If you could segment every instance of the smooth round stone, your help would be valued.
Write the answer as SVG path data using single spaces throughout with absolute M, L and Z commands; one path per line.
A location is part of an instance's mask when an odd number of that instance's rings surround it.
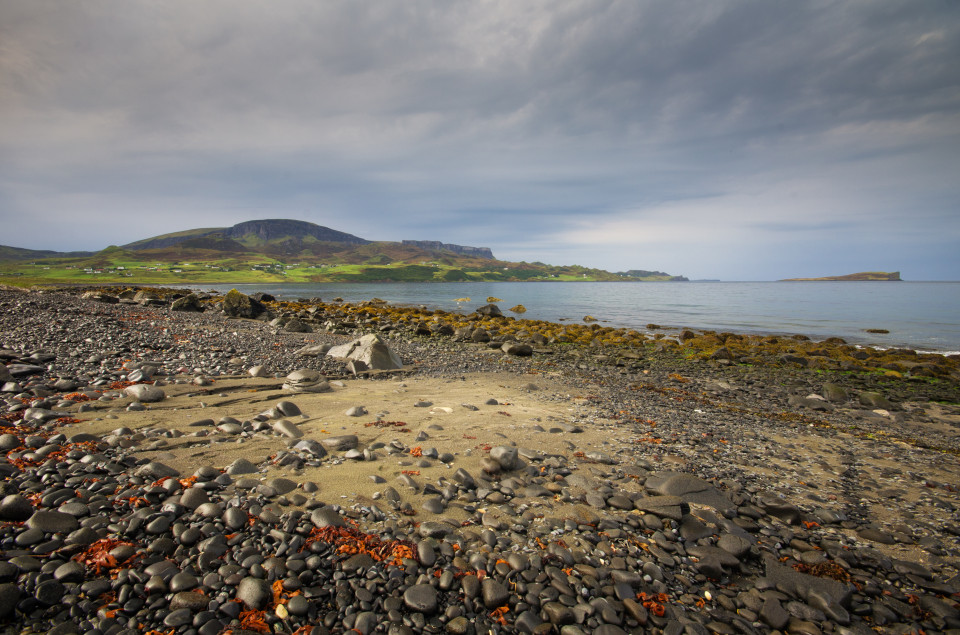
M 310 518 L 312 523 L 318 528 L 331 527 L 341 527 L 346 525 L 341 516 L 331 507 L 322 507 L 312 511 Z
M 256 466 L 248 460 L 243 458 L 238 458 L 226 468 L 226 474 L 233 475 L 255 473 L 257 470 Z
M 445 509 L 442 500 L 438 497 L 432 497 L 423 502 L 422 509 L 434 514 L 439 514 L 443 513 Z
M 284 495 L 294 490 L 297 486 L 296 482 L 285 478 L 274 478 L 267 481 L 266 485 L 274 489 L 277 495 Z
M 193 623 L 193 615 L 189 608 L 184 608 L 171 611 L 164 619 L 164 625 L 168 627 L 175 628 Z
M 58 507 L 58 511 L 65 513 L 78 518 L 89 515 L 90 511 L 88 506 L 79 502 L 68 502 Z
M 486 608 L 491 610 L 502 606 L 506 604 L 509 597 L 509 591 L 505 586 L 496 580 L 491 578 L 486 578 L 482 581 L 481 590 L 484 604 Z
M 206 609 L 210 602 L 210 598 L 196 591 L 184 591 L 175 594 L 171 600 L 170 605 L 171 610 L 187 609 L 193 612 L 198 612 Z
M 39 571 L 42 567 L 42 563 L 34 557 L 25 555 L 15 556 L 9 559 L 8 562 L 17 568 L 22 573 L 27 573 Z
M 17 535 L 14 541 L 14 544 L 19 547 L 28 547 L 39 543 L 44 540 L 45 533 L 41 529 L 35 528 L 29 528 Z
M 551 624 L 558 625 L 572 624 L 576 619 L 572 610 L 559 602 L 547 602 L 543 608 L 543 613 L 545 617 Z
M 242 433 L 243 429 L 241 425 L 232 423 L 224 423 L 217 426 L 217 430 L 225 434 L 232 435 L 238 435 Z
M 16 583 L 0 584 L 0 619 L 4 618 L 8 615 L 13 613 L 20 598 L 20 590 Z
M 162 401 L 165 397 L 164 391 L 157 387 L 145 384 L 138 384 L 124 389 L 124 393 L 129 396 L 142 403 L 150 403 Z
M 293 423 L 285 419 L 282 419 L 274 423 L 272 427 L 274 431 L 282 436 L 292 439 L 296 439 L 304 436 L 304 432 L 297 426 Z
M 302 414 L 301 409 L 297 405 L 292 402 L 288 401 L 281 401 L 276 404 L 276 409 L 280 411 L 284 416 L 296 416 Z
M 174 575 L 169 582 L 169 590 L 174 593 L 185 591 L 195 588 L 199 584 L 199 580 L 194 576 L 185 572 L 181 572 Z
M 422 541 L 418 543 L 417 548 L 418 558 L 422 566 L 429 568 L 435 564 L 437 559 L 435 549 L 426 541 Z
M 18 448 L 21 444 L 17 436 L 7 433 L 0 435 L 0 451 L 6 452 Z
M 248 516 L 246 512 L 238 507 L 229 507 L 224 512 L 222 518 L 224 523 L 228 528 L 236 530 L 245 526 L 248 522 Z
M 418 584 L 410 587 L 404 592 L 403 599 L 406 606 L 413 611 L 429 614 L 435 613 L 438 607 L 438 601 L 436 589 L 428 584 Z
M 7 582 L 16 578 L 18 572 L 16 567 L 8 562 L 0 560 L 0 581 Z
M 184 530 L 179 537 L 179 542 L 184 545 L 189 546 L 193 545 L 201 539 L 202 534 L 199 528 L 195 526 L 191 526 Z
M 189 509 L 194 510 L 204 503 L 209 502 L 209 497 L 207 493 L 204 489 L 196 487 L 190 487 L 183 492 L 180 497 L 180 504 Z
M 49 606 L 57 604 L 62 600 L 65 593 L 65 588 L 63 584 L 56 580 L 46 580 L 37 586 L 34 596 L 39 603 Z
M 170 519 L 166 516 L 159 516 L 148 523 L 145 528 L 145 532 L 150 535 L 159 535 L 168 531 L 172 523 Z
M 4 497 L 0 503 L 0 520 L 7 521 L 24 521 L 30 518 L 34 513 L 34 509 L 28 500 L 21 496 L 16 494 L 11 494 Z
M 54 572 L 54 578 L 61 582 L 82 582 L 86 575 L 86 570 L 84 566 L 78 562 L 72 561 L 59 566 Z
M 259 610 L 263 609 L 272 601 L 273 597 L 271 586 L 266 580 L 253 577 L 244 577 L 238 586 L 236 597 L 251 609 Z
M 287 608 L 290 614 L 298 616 L 306 615 L 309 610 L 309 601 L 301 595 L 298 595 L 291 598 L 287 604 Z
M 30 528 L 38 529 L 47 533 L 69 533 L 79 528 L 79 521 L 73 516 L 57 511 L 36 510 L 30 517 L 25 524 Z
M 196 515 L 206 518 L 215 518 L 221 516 L 223 512 L 223 508 L 220 504 L 211 502 L 200 504 L 195 511 Z

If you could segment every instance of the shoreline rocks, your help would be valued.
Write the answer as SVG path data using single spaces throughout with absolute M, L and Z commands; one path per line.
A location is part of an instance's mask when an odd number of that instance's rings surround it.
M 171 632 L 210 635 L 252 628 L 289 632 L 312 625 L 314 633 L 374 632 L 763 633 L 957 632 L 960 628 L 958 500 L 960 395 L 948 360 L 934 363 L 937 382 L 890 374 L 818 374 L 813 368 L 752 366 L 737 335 L 717 339 L 732 355 L 684 355 L 656 340 L 640 345 L 538 343 L 530 356 L 506 356 L 505 343 L 532 339 L 488 318 L 484 337 L 456 342 L 401 316 L 366 324 L 343 305 L 327 316 L 298 311 L 314 332 L 288 332 L 261 321 L 227 320 L 216 312 L 173 312 L 150 295 L 148 305 L 105 302 L 77 295 L 0 292 L 0 361 L 18 386 L 1 396 L 0 625 L 18 632 Z M 321 404 L 345 390 L 342 361 L 325 355 L 297 356 L 305 346 L 353 344 L 365 327 L 407 365 L 390 382 L 391 395 L 345 415 L 347 404 L 324 410 Z M 328 497 L 347 470 L 368 470 L 376 494 Z M 480 376 L 492 378 L 488 386 L 512 385 L 510 394 L 459 396 L 451 409 L 445 396 Z M 192 457 L 215 445 L 262 452 L 211 464 Z M 125 416 L 102 434 L 86 434 L 76 420 Z M 163 426 L 164 412 L 188 402 L 193 409 L 182 427 Z M 163 394 L 144 411 L 127 409 L 153 390 Z M 222 409 L 235 402 L 247 404 L 248 415 L 227 417 Z M 252 378 L 242 370 L 257 366 L 278 370 L 267 377 Z M 379 387 L 388 379 L 350 379 Z M 439 392 L 421 394 L 428 378 Z M 335 393 L 312 396 L 322 384 Z

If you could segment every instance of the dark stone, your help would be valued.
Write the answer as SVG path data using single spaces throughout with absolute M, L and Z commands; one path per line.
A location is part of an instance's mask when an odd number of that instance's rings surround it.
M 331 507 L 326 506 L 314 510 L 311 514 L 310 518 L 312 523 L 318 528 L 331 527 L 342 527 L 346 524 L 340 515 Z
M 46 533 L 68 533 L 74 531 L 79 527 L 79 523 L 77 519 L 71 515 L 56 511 L 36 510 L 26 522 L 27 527 L 38 529 Z
M 501 346 L 501 350 L 510 355 L 519 356 L 531 356 L 533 353 L 533 348 L 528 344 L 517 342 L 506 342 Z
M 492 303 L 477 308 L 475 311 L 478 314 L 482 316 L 494 318 L 499 318 L 504 316 L 501 311 L 497 305 Z
M 492 578 L 484 578 L 481 585 L 482 594 L 484 605 L 487 609 L 493 610 L 506 604 L 509 597 L 509 591 L 503 584 Z
M 225 314 L 230 317 L 254 319 L 263 314 L 267 311 L 266 307 L 259 301 L 236 290 L 232 289 L 224 298 L 222 307 Z
M 57 604 L 62 600 L 65 592 L 65 588 L 63 584 L 56 580 L 46 580 L 38 585 L 34 593 L 34 597 L 42 604 L 49 606 Z
M 883 544 L 890 545 L 895 544 L 895 540 L 891 534 L 872 528 L 864 528 L 857 531 L 858 536 L 864 539 Z
M 194 312 L 204 312 L 204 307 L 196 294 L 190 294 L 188 295 L 173 301 L 171 305 L 171 311 Z
M 436 589 L 428 584 L 417 584 L 410 587 L 404 592 L 403 599 L 406 606 L 411 610 L 428 614 L 432 614 L 436 612 L 438 607 L 438 601 Z
M 0 585 L 0 619 L 4 619 L 9 615 L 13 613 L 20 598 L 20 589 L 15 583 L 5 583 Z
M 35 510 L 28 500 L 17 494 L 12 494 L 3 498 L 0 502 L 0 520 L 7 521 L 24 521 L 31 517 Z
M 273 597 L 271 586 L 266 580 L 253 577 L 245 577 L 240 583 L 237 589 L 236 597 L 244 603 L 249 609 L 262 610 L 272 601 Z

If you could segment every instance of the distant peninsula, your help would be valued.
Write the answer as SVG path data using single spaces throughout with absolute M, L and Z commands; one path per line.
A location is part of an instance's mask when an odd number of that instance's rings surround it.
M 900 272 L 862 272 L 844 275 L 813 278 L 793 278 L 781 280 L 785 282 L 810 281 L 901 281 Z

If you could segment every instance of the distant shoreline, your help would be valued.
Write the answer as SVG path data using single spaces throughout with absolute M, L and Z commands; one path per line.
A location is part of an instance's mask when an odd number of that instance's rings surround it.
M 861 272 L 852 274 L 811 278 L 792 278 L 780 280 L 782 282 L 807 282 L 814 281 L 818 282 L 827 281 L 840 281 L 844 282 L 848 281 L 893 282 L 902 282 L 899 271 L 894 272 Z

